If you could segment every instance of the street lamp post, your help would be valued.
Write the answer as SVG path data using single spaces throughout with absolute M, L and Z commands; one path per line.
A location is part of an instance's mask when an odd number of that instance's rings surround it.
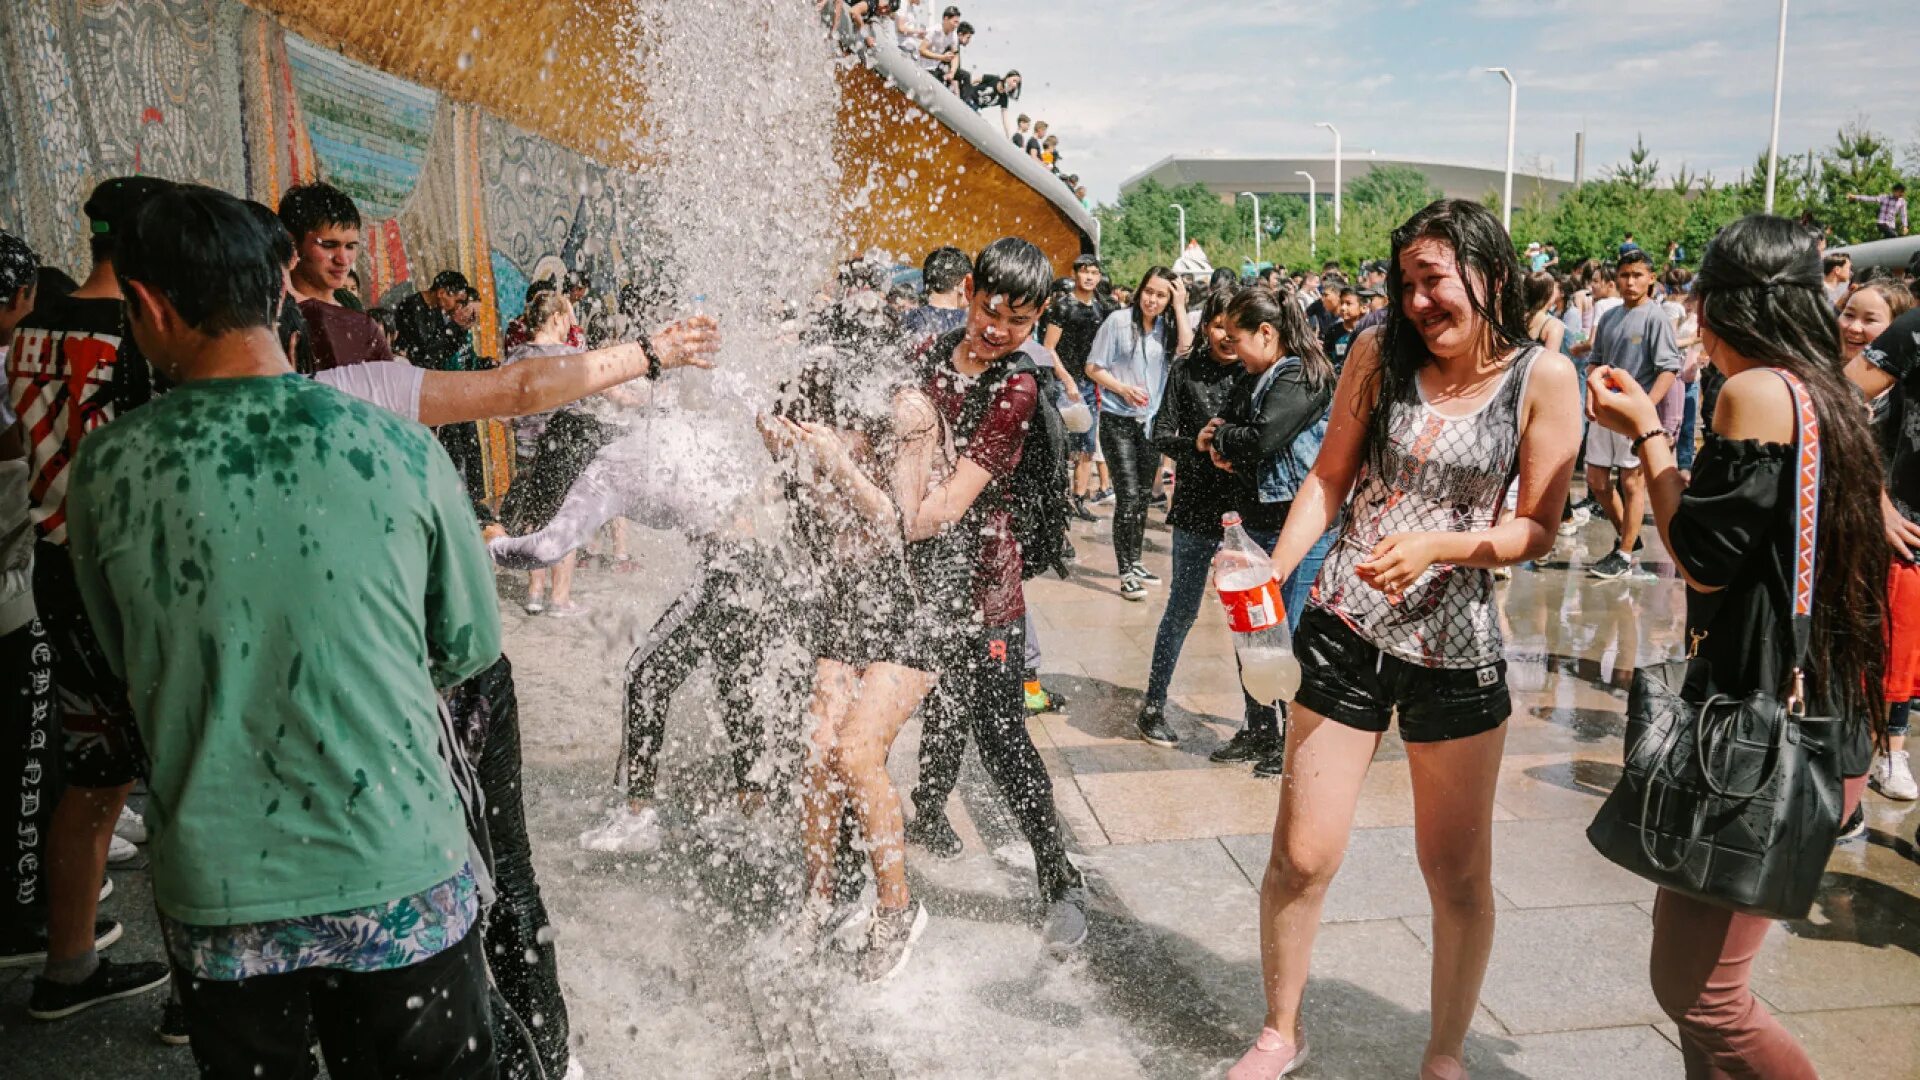
M 1306 178 L 1309 185 L 1309 213 L 1310 259 L 1317 259 L 1317 186 L 1314 178 L 1310 173 L 1303 171 L 1296 171 L 1296 175 Z
M 1772 110 L 1771 131 L 1768 152 L 1768 171 L 1765 193 L 1765 212 L 1771 215 L 1774 211 L 1780 122 L 1786 43 L 1788 0 L 1781 0 L 1776 62 L 1776 72 Z
M 1338 128 L 1330 122 L 1318 122 L 1315 126 L 1329 130 L 1333 135 L 1335 144 L 1334 153 L 1334 182 L 1333 197 L 1334 219 L 1334 233 L 1336 237 L 1340 235 L 1342 216 L 1342 141 Z
M 1512 205 L 1517 113 L 1517 84 L 1509 69 L 1502 67 L 1486 68 L 1489 73 L 1499 74 L 1509 86 L 1509 103 L 1507 133 L 1506 158 L 1503 188 L 1503 226 L 1511 232 Z
M 1175 254 L 1176 258 L 1184 251 L 1186 245 L 1187 223 L 1187 214 L 1185 206 L 1177 204 L 1170 204 L 1172 208 L 1179 212 L 1179 243 Z
M 1238 196 L 1244 196 L 1253 200 L 1254 210 L 1254 225 L 1253 229 L 1255 242 L 1255 262 L 1259 263 L 1262 259 L 1262 239 L 1261 202 L 1259 197 L 1251 192 L 1240 192 Z

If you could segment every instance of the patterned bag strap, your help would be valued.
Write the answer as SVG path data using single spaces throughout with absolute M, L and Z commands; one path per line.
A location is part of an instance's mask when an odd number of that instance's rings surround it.
M 1773 371 L 1787 384 L 1795 409 L 1796 425 L 1795 454 L 1795 532 L 1791 606 L 1791 621 L 1794 652 L 1792 684 L 1787 703 L 1790 712 L 1804 714 L 1804 668 L 1810 648 L 1821 472 L 1820 425 L 1811 399 L 1799 377 L 1777 367 Z

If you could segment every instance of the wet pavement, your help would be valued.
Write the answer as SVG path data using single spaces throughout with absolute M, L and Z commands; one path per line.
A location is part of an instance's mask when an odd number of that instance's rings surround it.
M 1155 749 L 1131 734 L 1161 605 L 1119 599 L 1104 523 L 1074 526 L 1082 573 L 1030 583 L 1050 685 L 1071 703 L 1030 726 L 1055 777 L 1057 803 L 1096 898 L 1092 939 L 1075 959 L 1058 963 L 1038 947 L 1039 906 L 1024 845 L 971 755 L 952 814 L 968 850 L 950 863 L 909 851 L 911 883 L 934 916 L 907 969 L 881 988 L 856 985 L 842 960 L 798 958 L 777 916 L 797 883 L 796 846 L 780 815 L 749 822 L 726 799 L 723 745 L 706 675 L 695 675 L 675 705 L 662 779 L 668 843 L 653 855 L 586 854 L 575 839 L 605 811 L 618 735 L 618 680 L 629 642 L 683 585 L 683 549 L 659 536 L 636 539 L 641 574 L 582 570 L 579 589 L 597 613 L 585 620 L 526 619 L 512 602 L 519 585 L 503 576 L 503 605 L 522 703 L 528 811 L 540 877 L 553 916 L 578 1055 L 592 1077 L 1186 1077 L 1218 1075 L 1259 1028 L 1257 899 L 1279 785 L 1205 759 L 1236 730 L 1240 703 L 1227 631 L 1209 601 L 1187 645 L 1168 710 L 1181 746 Z M 1515 704 L 1495 814 L 1496 945 L 1468 1053 L 1474 1077 L 1654 1080 L 1682 1075 L 1678 1050 L 1645 980 L 1652 887 L 1598 858 L 1583 831 L 1618 774 L 1625 693 L 1634 666 L 1678 651 L 1685 598 L 1655 550 L 1649 579 L 1598 583 L 1583 568 L 1605 550 L 1606 526 L 1596 523 L 1500 588 Z M 1755 967 L 1755 991 L 1809 1047 L 1824 1076 L 1920 1076 L 1920 864 L 1909 807 L 1868 794 L 1869 836 L 1838 850 L 1810 919 L 1778 925 Z M 1351 847 L 1327 901 L 1305 1013 L 1316 1054 L 1308 1078 L 1413 1077 L 1425 1034 L 1431 920 L 1414 852 L 1408 765 L 1398 738 L 1388 735 L 1366 780 Z M 158 998 L 118 1003 L 50 1027 L 25 1021 L 26 977 L 0 971 L 0 1075 L 189 1077 L 188 1053 L 159 1046 L 150 1033 Z M 130 924 L 117 959 L 158 957 L 145 873 L 115 868 L 116 893 L 103 910 Z M 895 746 L 891 768 L 904 782 L 915 771 L 916 721 Z M 1154 512 L 1147 563 L 1166 577 L 1168 536 Z

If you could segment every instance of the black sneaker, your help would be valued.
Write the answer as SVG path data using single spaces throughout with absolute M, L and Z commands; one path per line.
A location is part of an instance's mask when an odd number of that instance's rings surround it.
M 921 810 L 904 828 L 906 840 L 940 859 L 953 859 L 963 851 L 963 843 L 942 810 Z
M 161 1018 L 154 1030 L 159 1041 L 168 1046 L 182 1047 L 190 1045 L 191 1040 L 183 1005 L 176 1001 L 170 1000 L 164 1005 Z
M 1096 522 L 1100 520 L 1088 507 L 1084 498 L 1077 498 L 1073 500 L 1072 516 L 1084 522 Z
M 1252 771 L 1253 775 L 1260 778 L 1279 778 L 1283 776 L 1285 767 L 1284 744 L 1277 740 L 1269 753 L 1256 762 Z
M 1628 574 L 1632 568 L 1631 560 L 1619 550 L 1615 549 L 1587 569 L 1589 576 L 1604 580 L 1613 580 L 1621 578 Z
M 1157 494 L 1152 495 L 1149 500 L 1149 505 L 1153 507 L 1164 507 L 1169 505 L 1169 497 L 1164 491 Z
M 1161 709 L 1154 706 L 1144 706 L 1137 717 L 1136 725 L 1140 737 L 1150 744 L 1165 748 L 1172 748 L 1178 745 L 1178 736 L 1167 722 Z
M 1139 580 L 1145 585 L 1159 585 L 1163 580 L 1140 563 L 1135 563 L 1128 571 L 1129 575 Z
M 1258 732 L 1244 729 L 1234 734 L 1229 742 L 1210 754 L 1209 760 L 1216 763 L 1238 763 L 1260 760 L 1273 752 L 1278 745 L 1277 735 L 1269 732 Z
M 46 961 L 48 942 L 45 926 L 40 926 L 18 940 L 8 937 L 0 940 L 0 969 L 39 966 Z M 102 950 L 118 941 L 123 933 L 123 927 L 116 919 L 100 918 L 95 921 L 94 949 Z
M 32 1019 L 46 1021 L 61 1019 L 100 1004 L 149 992 L 165 986 L 169 980 L 169 969 L 164 963 L 142 962 L 121 965 L 102 957 L 95 971 L 82 984 L 70 985 L 54 982 L 43 977 L 35 977 L 27 1013 Z
M 1138 578 L 1129 573 L 1122 580 L 1119 590 L 1120 596 L 1126 600 L 1136 602 L 1146 601 L 1148 594 L 1145 583 Z
M 1858 839 L 1866 833 L 1867 827 L 1862 806 L 1856 805 L 1854 811 L 1843 823 L 1835 840 L 1836 845 Z

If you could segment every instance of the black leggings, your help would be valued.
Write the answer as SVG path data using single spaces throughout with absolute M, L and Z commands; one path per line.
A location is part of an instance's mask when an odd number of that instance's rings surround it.
M 1034 852 L 1041 893 L 1049 902 L 1083 881 L 1068 859 L 1055 808 L 1050 777 L 1027 729 L 1024 690 L 1024 629 L 1021 621 L 1000 627 L 965 627 L 949 645 L 939 684 L 924 705 L 919 781 L 911 797 L 920 812 L 939 811 L 955 786 L 963 758 L 968 728 L 972 731 L 981 760 Z
M 0 945 L 17 933 L 24 948 L 32 933 L 45 928 L 48 892 L 45 864 L 50 821 L 61 792 L 62 764 L 61 714 L 54 695 L 51 638 L 37 617 L 0 638 L 0 685 L 8 690 L 0 707 L 0 791 L 0 837 L 4 837 L 5 855 L 0 857 Z
M 1145 420 L 1108 414 L 1100 417 L 1099 440 L 1113 481 L 1116 499 L 1112 530 L 1112 541 L 1120 574 L 1124 576 L 1131 567 L 1140 563 L 1150 495 L 1160 455 L 1149 443 Z
M 764 752 L 766 718 L 755 702 L 754 685 L 774 667 L 781 701 L 801 701 L 806 673 L 779 661 L 772 650 L 776 636 L 788 632 L 799 622 L 774 610 L 753 610 L 744 605 L 741 593 L 747 582 L 733 571 L 707 568 L 698 581 L 670 605 L 632 655 L 627 668 L 624 740 L 618 778 L 629 798 L 653 798 L 668 709 L 673 695 L 704 659 L 710 660 L 717 690 L 724 702 L 723 719 L 732 749 L 732 766 L 741 791 L 761 788 L 749 776 Z M 769 604 L 775 589 L 759 590 L 761 599 Z
M 569 1014 L 559 986 L 556 959 L 549 920 L 534 873 L 524 811 L 521 750 L 516 694 L 510 664 L 504 656 L 491 667 L 460 686 L 448 697 L 465 741 L 480 739 L 474 758 L 485 801 L 485 850 L 498 895 L 485 917 L 484 932 L 487 965 L 507 1010 L 494 1010 L 493 1027 L 503 1077 L 560 1079 L 568 1067 Z M 538 1057 L 538 1069 L 529 1058 Z

